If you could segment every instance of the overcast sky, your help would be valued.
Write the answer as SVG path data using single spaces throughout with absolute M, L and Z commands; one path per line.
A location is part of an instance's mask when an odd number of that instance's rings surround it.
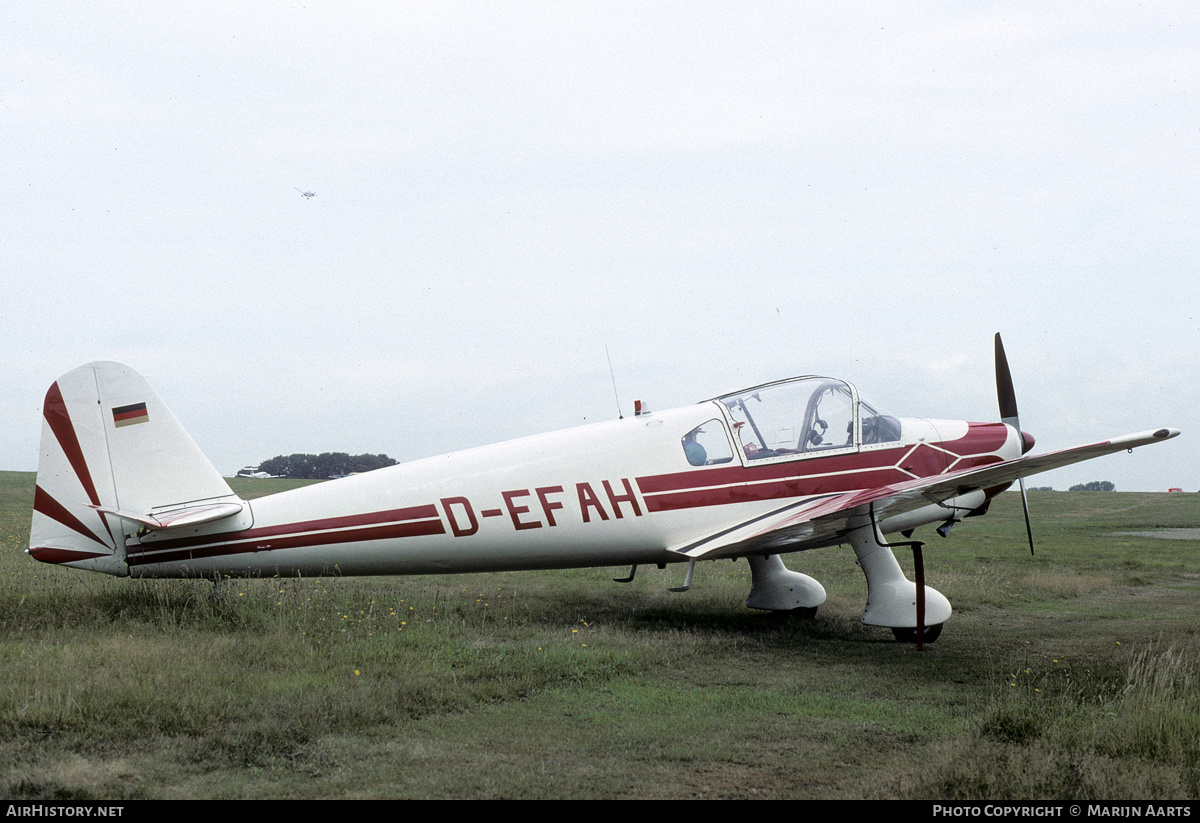
M 0 359 L 0 469 L 35 470 L 43 393 L 58 376 L 90 360 L 120 360 L 144 374 L 223 473 L 289 452 L 385 452 L 400 461 L 617 416 L 606 345 L 625 414 L 637 398 L 660 410 L 793 374 L 826 374 L 853 381 L 865 398 L 897 415 L 997 420 L 991 336 L 1004 334 L 1024 427 L 1045 451 L 1167 425 L 1184 429 L 1181 439 L 1032 478 L 1034 486 L 1111 479 L 1120 490 L 1200 489 L 1198 263 L 1200 244 L 1200 7 L 1193 3 L 705 3 L 701 2 L 57 3 L 6 1 L 0 8 Z

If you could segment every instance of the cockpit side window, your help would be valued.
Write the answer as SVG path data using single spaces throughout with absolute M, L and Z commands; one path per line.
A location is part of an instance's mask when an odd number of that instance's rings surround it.
M 853 399 L 843 384 L 831 381 L 820 387 L 811 397 L 805 419 L 806 423 L 801 447 L 805 451 L 840 448 L 854 445 L 854 418 Z
M 862 441 L 864 445 L 900 441 L 902 430 L 900 421 L 895 417 L 880 412 L 867 403 L 860 400 L 860 405 L 862 417 Z
M 681 440 L 683 451 L 689 463 L 694 466 L 712 465 L 731 462 L 734 457 L 723 422 L 714 418 L 689 431 Z

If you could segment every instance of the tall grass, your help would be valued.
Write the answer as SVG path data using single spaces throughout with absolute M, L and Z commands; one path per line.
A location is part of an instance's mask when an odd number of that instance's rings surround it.
M 1187 774 L 1193 786 L 1197 786 L 1200 775 L 1200 663 L 1196 657 L 1197 645 L 1177 642 L 1163 647 L 1156 645 L 1140 651 L 1129 664 L 1125 685 L 1098 737 L 1097 748 L 1115 756 L 1131 756 L 1177 765 Z
M 975 735 L 955 740 L 942 748 L 923 775 L 906 786 L 907 796 L 964 799 L 1098 799 L 1121 797 L 1168 799 L 1196 798 L 1200 790 L 1200 642 L 1193 636 L 1173 642 L 1155 641 L 1133 654 L 1121 668 L 1082 669 L 1067 666 L 1036 671 L 1028 667 L 1009 674 L 997 689 Z

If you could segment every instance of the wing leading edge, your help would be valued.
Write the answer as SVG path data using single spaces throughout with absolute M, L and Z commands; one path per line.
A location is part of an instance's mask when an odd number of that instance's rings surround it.
M 981 467 L 946 473 L 871 489 L 820 496 L 797 502 L 672 549 L 694 560 L 706 560 L 755 554 L 772 554 L 798 551 L 840 543 L 844 534 L 869 524 L 872 516 L 881 520 L 933 504 L 941 505 L 957 497 L 1011 483 L 1021 478 L 1113 453 L 1167 440 L 1179 435 L 1179 429 L 1163 428 L 1035 456 L 1026 456 Z

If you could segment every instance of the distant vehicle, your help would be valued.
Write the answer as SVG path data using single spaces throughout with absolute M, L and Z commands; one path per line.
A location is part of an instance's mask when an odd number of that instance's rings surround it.
M 238 471 L 235 476 L 237 477 L 259 479 L 269 479 L 278 478 L 280 475 L 274 475 L 267 472 L 259 471 L 257 466 L 248 466 Z
M 310 199 L 316 197 L 316 192 L 312 191 L 303 191 L 298 188 L 294 187 L 303 197 Z
M 1183 491 L 1182 488 L 1174 487 L 1175 488 L 1170 488 L 1168 489 L 1168 493 L 1180 493 Z
M 1028 455 L 1035 439 L 1021 430 L 1008 366 L 998 334 L 994 352 L 1001 423 L 901 418 L 881 413 L 845 381 L 812 375 L 761 385 L 696 404 L 419 460 L 245 502 L 233 493 L 147 382 L 130 368 L 111 362 L 93 362 L 58 378 L 46 395 L 29 554 L 40 561 L 122 576 L 219 578 L 225 576 L 435 574 L 630 565 L 629 582 L 640 564 L 687 564 L 685 581 L 671 591 L 687 591 L 697 561 L 745 557 L 752 575 L 748 608 L 812 614 L 827 597 L 821 582 L 785 567 L 779 555 L 849 543 L 869 587 L 863 623 L 892 629 L 898 640 L 934 641 L 951 612 L 949 600 L 925 583 L 920 541 L 888 543 L 883 535 L 934 524 L 943 538 L 961 519 L 986 513 L 994 497 L 1026 476 L 1173 438 L 1179 430 L 1163 428 L 1040 455 Z M 913 549 L 915 583 L 907 579 L 892 550 L 901 546 Z

